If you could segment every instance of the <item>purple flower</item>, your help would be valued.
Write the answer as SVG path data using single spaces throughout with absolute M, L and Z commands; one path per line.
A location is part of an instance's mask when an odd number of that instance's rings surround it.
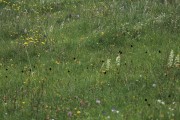
M 72 117 L 72 112 L 70 110 L 67 115 L 69 116 L 67 117 Z

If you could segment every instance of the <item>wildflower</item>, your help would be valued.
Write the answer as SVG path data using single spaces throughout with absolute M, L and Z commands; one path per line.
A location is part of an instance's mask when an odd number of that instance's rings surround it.
M 5 102 L 4 105 L 5 106 L 8 104 Z
M 170 107 L 168 108 L 170 111 L 174 111 L 174 109 Z
M 119 111 L 114 108 L 113 108 L 110 110 L 114 113 L 117 113 L 118 115 Z
M 80 114 L 82 112 L 78 110 L 77 113 L 78 114 Z
M 55 61 L 56 64 L 60 64 L 60 61 Z
M 28 42 L 24 42 L 24 45 L 28 45 Z
M 118 56 L 116 58 L 116 65 L 119 66 L 120 66 L 120 54 L 118 54 Z
M 97 99 L 96 102 L 98 104 L 102 103 L 101 102 L 101 101 Z
M 101 32 L 102 37 L 104 34 L 104 32 Z
M 152 84 L 152 87 L 156 87 L 156 84 Z
M 165 105 L 165 102 L 161 100 L 158 99 L 157 102 L 163 105 Z
M 111 59 L 107 59 L 106 66 L 106 70 L 109 70 L 110 69 L 110 65 Z
M 174 51 L 172 49 L 169 56 L 168 67 L 172 67 L 173 63 L 174 55 Z
M 68 117 L 72 117 L 72 112 L 70 111 L 67 113 Z
M 175 67 L 179 67 L 180 65 L 180 57 L 178 53 L 176 57 L 175 56 L 174 65 Z

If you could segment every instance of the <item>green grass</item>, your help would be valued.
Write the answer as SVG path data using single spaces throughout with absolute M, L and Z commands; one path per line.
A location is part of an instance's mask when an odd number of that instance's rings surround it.
M 0 105 L 0 117 L 4 120 L 17 120 L 21 119 L 28 120 L 63 120 L 67 119 L 86 120 L 149 120 L 153 119 L 168 120 L 178 120 L 180 117 L 180 68 L 178 59 L 180 52 L 180 40 L 179 36 L 180 28 L 180 6 L 179 2 L 165 5 L 157 0 L 148 0 L 145 2 L 142 0 L 116 0 L 112 1 L 94 0 L 86 1 L 88 0 L 47 0 L 43 2 L 43 0 L 0 0 L 0 45 L 0 96 L 1 100 Z M 173 49 L 174 54 L 172 66 L 168 66 L 170 53 Z M 116 65 L 116 57 L 120 54 L 120 65 Z M 106 64 L 110 58 L 110 65 Z

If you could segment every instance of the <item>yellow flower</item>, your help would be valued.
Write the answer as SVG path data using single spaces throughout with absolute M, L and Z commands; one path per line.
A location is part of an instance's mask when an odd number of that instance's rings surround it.
M 102 37 L 104 34 L 104 32 L 101 32 Z
M 81 112 L 82 111 L 77 111 L 77 114 L 80 114 Z
M 55 61 L 56 64 L 60 64 L 60 61 Z
M 28 45 L 28 42 L 24 42 L 24 45 Z

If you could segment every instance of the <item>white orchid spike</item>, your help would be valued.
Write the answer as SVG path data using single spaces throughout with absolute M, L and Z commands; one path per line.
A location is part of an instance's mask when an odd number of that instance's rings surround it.
M 116 58 L 116 65 L 119 66 L 120 66 L 120 60 L 121 58 L 119 53 L 118 56 Z
M 172 49 L 169 56 L 168 67 L 172 67 L 174 58 L 174 51 Z
M 107 59 L 106 66 L 106 70 L 109 70 L 110 69 L 110 65 L 111 59 Z

